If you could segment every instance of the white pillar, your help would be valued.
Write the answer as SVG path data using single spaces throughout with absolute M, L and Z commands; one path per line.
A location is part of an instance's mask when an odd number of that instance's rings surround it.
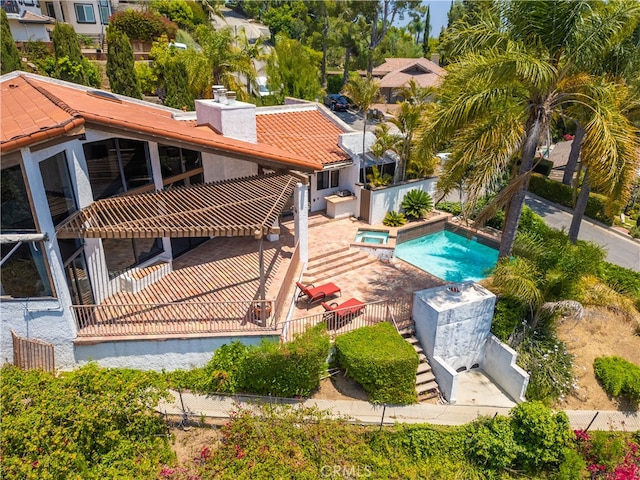
M 298 246 L 300 255 L 300 261 L 306 264 L 309 257 L 308 240 L 308 185 L 300 183 L 297 183 L 294 195 L 294 214 L 295 236 L 295 242 Z

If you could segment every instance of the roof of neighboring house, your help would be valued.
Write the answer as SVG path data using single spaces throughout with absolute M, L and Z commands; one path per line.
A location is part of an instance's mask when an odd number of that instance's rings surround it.
M 0 78 L 1 116 L 0 153 L 5 154 L 20 148 L 28 147 L 49 139 L 63 135 L 89 124 L 104 128 L 145 136 L 159 142 L 169 142 L 219 154 L 224 154 L 264 163 L 271 166 L 309 171 L 322 169 L 321 163 L 311 158 L 302 157 L 273 145 L 260 143 L 256 144 L 225 137 L 207 126 L 195 126 L 194 122 L 176 120 L 173 115 L 179 111 L 150 103 L 32 74 L 12 72 Z
M 51 17 L 43 15 L 38 14 L 30 11 L 24 10 L 18 19 L 19 23 L 26 23 L 47 24 L 51 24 L 55 23 L 55 19 Z
M 372 73 L 374 77 L 380 77 L 379 84 L 381 88 L 398 88 L 406 86 L 412 78 L 422 87 L 434 86 L 438 85 L 446 74 L 446 70 L 434 63 L 424 58 L 389 58 L 381 65 L 373 69 Z
M 301 157 L 311 159 L 325 165 L 347 162 L 351 160 L 351 156 L 338 146 L 339 136 L 347 131 L 341 128 L 323 113 L 316 104 L 308 104 L 304 105 L 295 105 L 266 109 L 259 109 L 256 118 L 258 141 L 276 146 Z

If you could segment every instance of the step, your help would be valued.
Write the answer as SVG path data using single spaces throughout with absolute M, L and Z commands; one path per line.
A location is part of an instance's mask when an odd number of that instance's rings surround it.
M 323 261 L 329 256 L 342 253 L 346 251 L 350 251 L 351 250 L 348 246 L 337 249 L 329 250 L 319 252 L 315 252 L 314 256 L 309 257 L 308 263 L 311 264 L 317 261 Z
M 418 366 L 417 371 L 417 375 L 419 375 L 423 373 L 430 372 L 432 370 L 428 362 L 426 362 L 426 358 L 425 357 L 425 361 L 420 363 Z
M 422 348 L 419 343 L 417 344 L 412 345 L 414 349 L 418 354 L 422 354 L 424 352 Z
M 357 262 L 365 258 L 368 260 L 368 255 L 362 252 L 350 250 L 334 255 L 328 256 L 316 263 L 309 263 L 304 275 L 312 277 L 317 277 L 321 274 L 340 266 Z
M 335 267 L 335 268 L 322 273 L 317 276 L 309 276 L 307 273 L 303 274 L 303 283 L 314 283 L 314 284 L 323 282 L 325 280 L 335 277 L 344 273 L 352 271 L 370 264 L 371 260 L 367 257 L 361 259 L 356 262 L 344 264 L 340 267 Z
M 420 402 L 431 399 L 432 398 L 438 397 L 439 393 L 437 386 L 436 387 L 424 393 L 418 393 L 418 402 Z
M 414 329 L 412 328 L 400 328 L 398 332 L 402 337 L 406 339 L 407 338 L 414 335 Z
M 430 382 L 435 382 L 435 375 L 430 371 L 425 373 L 421 373 L 416 376 L 416 382 L 417 388 L 422 385 L 432 383 Z
M 415 345 L 419 344 L 419 340 L 414 336 L 409 336 L 411 337 L 406 337 L 405 340 L 409 343 L 413 345 Z

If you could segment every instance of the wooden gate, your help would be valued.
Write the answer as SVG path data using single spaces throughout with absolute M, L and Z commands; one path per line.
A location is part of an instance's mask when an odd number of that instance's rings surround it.
M 15 366 L 23 370 L 40 369 L 47 371 L 54 371 L 55 367 L 54 356 L 54 348 L 52 344 L 38 340 L 32 339 L 20 338 L 12 329 L 13 351 L 13 362 Z

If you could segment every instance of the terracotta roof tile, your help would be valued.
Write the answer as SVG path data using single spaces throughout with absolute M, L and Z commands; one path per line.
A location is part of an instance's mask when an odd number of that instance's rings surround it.
M 172 111 L 146 102 L 129 100 L 122 96 L 116 101 L 90 94 L 85 87 L 48 80 L 44 77 L 22 74 L 16 77 L 2 78 L 1 85 L 2 98 L 0 150 L 4 153 L 33 144 L 57 134 L 71 122 L 84 122 L 117 128 L 169 140 L 174 140 L 221 153 L 237 154 L 273 163 L 283 167 L 306 170 L 319 170 L 322 164 L 312 158 L 298 156 L 291 151 L 267 144 L 254 144 L 225 137 L 208 128 L 195 128 L 193 123 L 172 119 Z M 41 136 L 43 132 L 48 133 L 46 137 Z
M 258 141 L 271 144 L 302 157 L 314 160 L 326 165 L 350 160 L 350 156 L 338 146 L 339 135 L 345 132 L 316 109 L 307 110 L 259 113 L 256 118 Z
M 0 104 L 1 120 L 0 143 L 3 148 L 13 146 L 15 148 L 6 148 L 9 150 L 25 146 L 29 143 L 39 141 L 59 135 L 64 134 L 66 125 L 78 124 L 77 126 L 83 123 L 82 119 L 55 103 L 47 100 L 20 76 L 1 83 L 0 87 L 1 105 Z

